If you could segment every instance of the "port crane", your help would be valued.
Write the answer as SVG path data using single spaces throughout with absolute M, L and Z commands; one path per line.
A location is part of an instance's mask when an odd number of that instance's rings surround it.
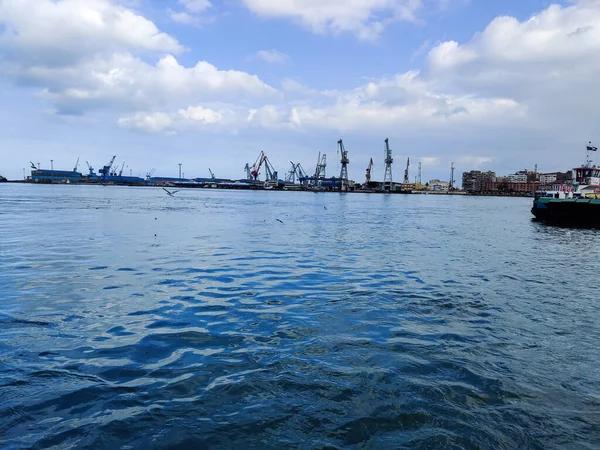
M 79 158 L 78 156 L 77 161 L 74 167 L 73 172 L 77 172 L 77 171 L 79 164 Z
M 408 157 L 407 162 L 404 175 L 404 183 L 408 184 L 409 182 L 410 184 L 409 177 L 409 173 L 410 161 L 410 157 L 409 159 Z
M 327 163 L 326 158 L 326 154 L 321 155 L 320 151 L 319 154 L 315 171 L 315 181 L 316 181 L 320 178 L 326 178 L 326 169 Z
M 90 165 L 88 161 L 86 161 L 86 164 L 88 168 L 89 174 L 89 176 L 93 176 L 94 174 L 94 168 Z
M 286 176 L 285 180 L 287 183 L 291 183 L 295 184 L 297 172 L 296 174 L 296 164 L 292 161 L 290 161 L 291 165 L 291 167 L 289 171 Z
M 373 165 L 374 165 L 373 161 L 372 157 L 366 170 L 366 184 L 368 184 L 371 180 L 371 173 Z
M 125 166 L 125 161 L 124 161 L 119 172 L 119 177 L 121 177 Z
M 269 160 L 265 153 L 261 151 L 257 160 L 250 169 L 250 173 L 253 180 L 257 180 L 260 173 L 260 170 L 264 164 L 266 175 L 266 181 L 277 182 L 278 180 L 278 176 L 277 172 L 272 165 Z
M 214 174 L 210 168 L 208 169 L 212 179 L 215 180 L 216 178 Z
M 146 178 L 149 179 L 152 177 L 156 170 L 154 167 L 153 169 L 152 169 L 146 174 Z
M 109 175 L 110 177 L 110 170 L 116 158 L 116 155 L 112 157 L 112 158 L 103 168 L 99 170 L 99 172 L 102 176 L 103 179 L 106 179 Z
M 349 163 L 348 153 L 345 149 L 342 138 L 338 142 L 339 147 L 341 155 L 341 164 L 340 179 L 343 180 L 347 180 L 348 178 L 348 167 L 347 167 Z
M 291 165 L 292 165 L 286 177 L 286 182 L 296 183 L 296 178 L 301 183 L 305 182 L 308 178 L 308 176 L 302 167 L 300 163 L 295 164 L 294 162 L 290 161 Z
M 392 166 L 393 162 L 392 151 L 389 146 L 389 140 L 387 137 L 385 140 L 385 152 L 386 156 L 385 161 L 384 188 L 386 190 L 391 190 L 393 182 L 392 171 Z
M 244 168 L 244 169 L 246 173 L 246 179 L 248 180 L 252 180 L 251 168 L 250 167 L 248 163 L 247 162 Z

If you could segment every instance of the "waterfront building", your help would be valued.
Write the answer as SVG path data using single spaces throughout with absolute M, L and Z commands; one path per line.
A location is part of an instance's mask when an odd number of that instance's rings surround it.
M 572 181 L 572 174 L 571 170 L 566 172 L 556 172 L 546 173 L 540 174 L 540 185 L 546 187 L 550 187 L 554 184 L 559 184 L 568 183 Z
M 462 176 L 462 182 L 463 190 L 469 193 L 481 192 L 483 187 L 484 183 L 494 182 L 496 178 L 496 173 L 492 171 L 484 172 L 476 170 L 474 171 L 464 172 Z
M 430 180 L 428 184 L 429 190 L 436 192 L 441 192 L 446 193 L 449 191 L 449 187 L 450 183 L 445 181 L 437 180 L 439 179 L 433 179 L 435 180 Z
M 517 172 L 514 174 L 508 175 L 507 179 L 508 178 L 509 182 L 514 183 L 527 183 L 528 179 L 528 175 L 526 171 L 519 171 L 521 172 Z
M 65 183 L 80 182 L 82 179 L 82 175 L 80 172 L 72 171 L 48 170 L 46 169 L 36 169 L 31 171 L 31 181 L 38 183 Z

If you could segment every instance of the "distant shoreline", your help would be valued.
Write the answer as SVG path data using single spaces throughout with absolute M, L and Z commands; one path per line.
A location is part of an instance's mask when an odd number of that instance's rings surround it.
M 371 189 L 356 189 L 344 191 L 342 193 L 383 194 L 425 195 L 448 196 L 497 197 L 513 197 L 528 198 L 533 197 L 533 193 L 509 193 L 487 192 L 470 193 L 462 191 L 447 192 L 431 191 L 387 191 Z M 271 191 L 294 192 L 335 193 L 340 193 L 343 191 L 335 190 L 302 189 L 299 185 L 285 186 L 283 188 L 267 189 L 260 185 L 244 186 L 217 186 L 216 184 L 210 185 L 188 186 L 181 184 L 173 183 L 163 186 L 180 189 L 238 190 L 253 191 Z M 126 187 L 159 188 L 164 187 L 160 185 L 115 183 L 41 183 L 22 180 L 6 180 L 5 183 L 35 185 L 41 185 L 45 186 L 52 185 L 96 186 L 110 187 L 115 186 Z

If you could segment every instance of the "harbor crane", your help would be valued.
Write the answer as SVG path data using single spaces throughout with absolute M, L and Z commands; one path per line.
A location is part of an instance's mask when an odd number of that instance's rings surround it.
M 79 164 L 79 158 L 78 156 L 77 161 L 74 167 L 73 172 L 77 172 L 77 171 Z
M 302 167 L 300 163 L 295 164 L 294 162 L 290 161 L 291 165 L 292 165 L 286 177 L 286 182 L 296 183 L 296 179 L 301 183 L 305 182 L 308 178 L 308 176 Z
M 321 155 L 320 151 L 319 154 L 315 171 L 315 182 L 316 182 L 321 178 L 326 178 L 326 169 L 327 163 L 326 158 L 326 154 Z
M 373 161 L 372 157 L 366 170 L 366 184 L 368 184 L 371 180 L 371 173 L 373 165 L 374 165 Z
M 253 180 L 257 181 L 262 167 L 264 164 L 266 175 L 266 181 L 278 182 L 278 174 L 263 151 L 261 151 L 256 161 L 250 169 L 250 173 Z
M 88 161 L 86 161 L 86 162 L 88 169 L 88 173 L 89 177 L 95 178 L 94 170 L 93 166 L 90 165 Z
M 406 184 L 410 183 L 409 178 L 409 172 L 410 162 L 410 158 L 408 158 L 407 161 L 406 167 L 404 175 L 404 183 L 406 183 Z
M 156 170 L 157 169 L 153 168 L 146 174 L 146 178 L 149 179 L 152 177 Z
M 246 173 L 246 179 L 248 180 L 252 180 L 252 176 L 250 167 L 248 163 L 247 162 L 244 168 L 244 169 Z
M 296 180 L 297 171 L 296 164 L 292 161 L 290 161 L 291 165 L 291 167 L 289 171 L 286 175 L 285 181 L 288 183 L 292 183 L 295 184 Z
M 119 177 L 121 177 L 125 166 L 125 161 L 124 161 L 119 172 Z
M 109 175 L 110 177 L 110 170 L 116 158 L 116 155 L 112 157 L 112 158 L 107 165 L 105 165 L 101 170 L 100 168 L 99 172 L 102 176 L 103 179 L 106 179 Z
M 454 189 L 454 174 L 455 170 L 454 163 L 453 161 L 451 164 L 451 173 L 449 187 L 449 191 L 453 191 Z
M 309 177 L 307 173 L 303 168 L 299 162 L 296 166 L 299 182 L 302 184 L 307 184 L 309 179 Z
M 214 174 L 210 168 L 208 169 L 212 179 L 215 180 L 216 178 Z
M 392 151 L 389 146 L 389 140 L 387 137 L 385 140 L 385 147 L 386 157 L 384 161 L 385 163 L 384 185 L 384 189 L 391 190 L 393 182 L 392 173 L 392 163 L 393 165 Z
M 338 142 L 339 147 L 341 156 L 341 164 L 340 179 L 343 180 L 347 180 L 348 178 L 348 167 L 347 167 L 349 163 L 348 153 L 345 149 L 342 138 Z

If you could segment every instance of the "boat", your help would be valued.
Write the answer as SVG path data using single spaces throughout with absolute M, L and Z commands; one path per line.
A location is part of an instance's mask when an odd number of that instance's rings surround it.
M 563 225 L 569 225 L 600 228 L 600 168 L 593 164 L 590 153 L 598 151 L 596 147 L 590 143 L 586 146 L 587 154 L 586 162 L 582 166 L 573 168 L 574 180 L 568 183 L 553 185 L 551 190 L 542 190 L 535 192 L 533 206 L 531 211 L 537 221 Z

